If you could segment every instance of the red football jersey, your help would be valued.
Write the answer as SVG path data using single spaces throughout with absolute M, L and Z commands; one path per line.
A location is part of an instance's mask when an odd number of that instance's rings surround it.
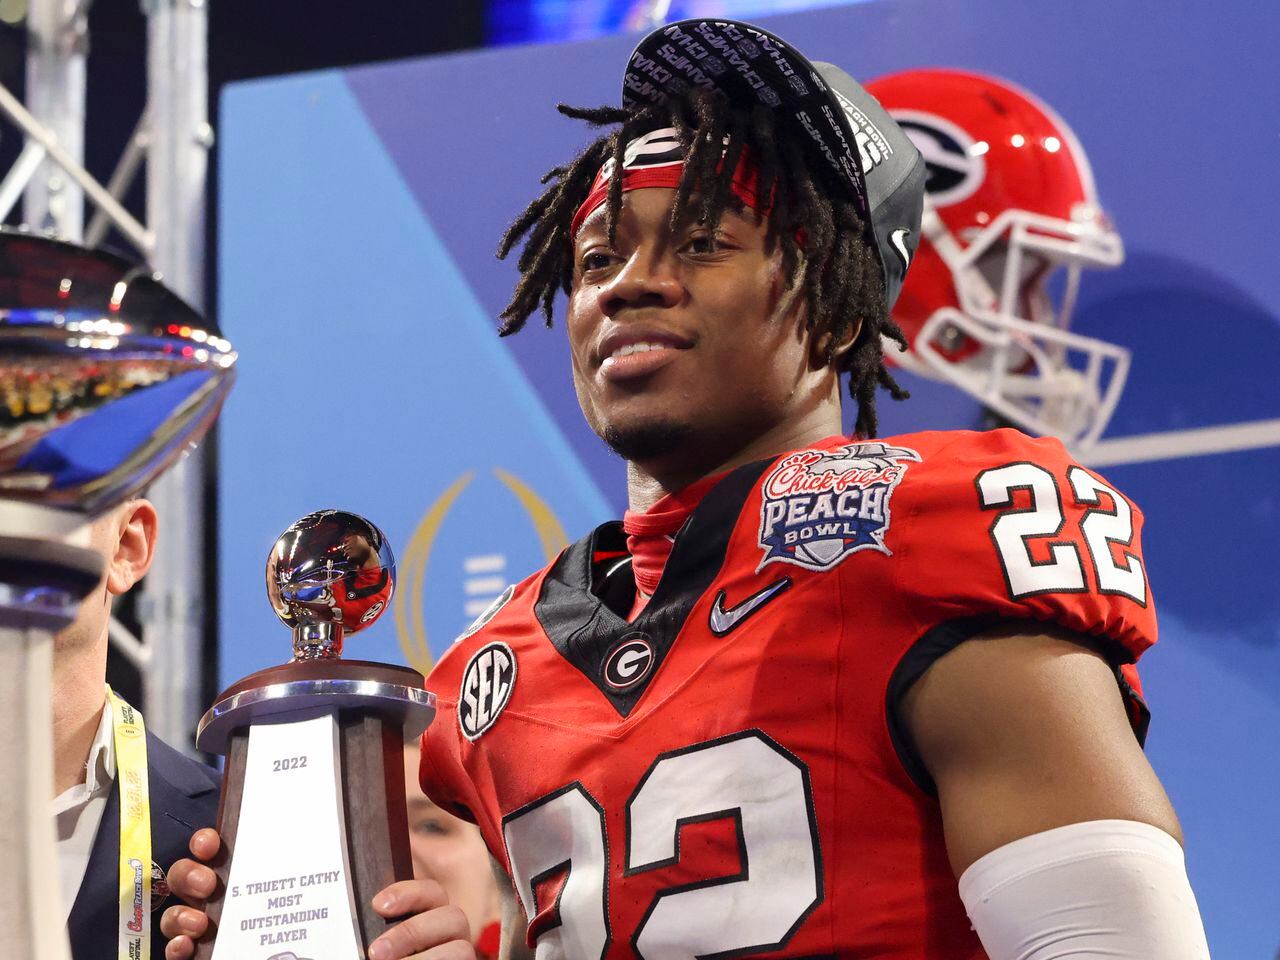
M 363 568 L 332 583 L 331 587 L 335 608 L 339 613 L 336 619 L 357 619 L 362 625 L 372 622 L 384 609 L 392 594 L 392 582 L 386 570 L 379 565 L 368 568 Z
M 423 740 L 422 786 L 437 803 L 477 820 L 492 854 L 508 868 L 530 921 L 528 937 L 540 958 L 802 956 L 981 958 L 946 857 L 939 808 L 928 777 L 895 719 L 897 700 L 938 656 L 1004 618 L 1045 620 L 1096 638 L 1113 653 L 1120 688 L 1144 720 L 1133 679 L 1119 672 L 1155 640 L 1155 618 L 1139 548 L 1142 514 L 1095 473 L 1074 463 L 1059 442 L 1001 430 L 982 433 L 923 433 L 873 441 L 838 439 L 732 471 L 706 495 L 678 535 L 657 590 L 635 622 L 626 622 L 633 592 L 615 523 L 599 528 L 506 596 L 444 656 L 428 679 L 440 711 Z

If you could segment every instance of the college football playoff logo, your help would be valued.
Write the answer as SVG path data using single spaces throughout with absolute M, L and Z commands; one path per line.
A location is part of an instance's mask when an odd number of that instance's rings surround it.
M 509 646 L 501 642 L 494 642 L 485 646 L 474 655 L 468 663 L 464 673 L 458 701 L 458 715 L 460 728 L 467 739 L 473 742 L 494 724 L 510 699 L 516 678 L 516 659 Z
M 831 451 L 802 450 L 782 458 L 763 481 L 759 543 L 765 554 L 758 569 L 774 561 L 790 563 L 815 571 L 828 571 L 853 553 L 868 549 L 891 554 L 884 541 L 891 522 L 890 506 L 892 494 L 905 475 L 908 465 L 921 459 L 917 451 L 876 442 L 847 443 Z

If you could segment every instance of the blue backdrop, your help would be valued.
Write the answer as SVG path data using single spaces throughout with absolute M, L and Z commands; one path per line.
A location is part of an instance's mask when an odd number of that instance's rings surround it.
M 529 42 L 592 38 L 615 32 L 635 24 L 639 0 L 487 0 L 487 41 L 492 45 Z M 840 4 L 844 0 L 670 0 L 666 13 L 668 21 L 696 17 L 731 17 L 741 20 L 754 20 L 766 15 Z
M 235 85 L 221 102 L 220 320 L 241 353 L 240 379 L 222 418 L 221 669 L 225 682 L 287 658 L 288 638 L 266 606 L 261 572 L 273 537 L 298 515 L 327 505 L 357 510 L 381 525 L 399 549 L 401 579 L 392 614 L 349 643 L 350 654 L 425 664 L 504 586 L 538 566 L 565 541 L 623 508 L 623 469 L 581 424 L 559 329 L 531 328 L 504 342 L 494 337 L 494 319 L 511 288 L 515 270 L 491 255 L 504 225 L 538 189 L 537 177 L 585 141 L 584 129 L 554 113 L 555 102 L 614 103 L 632 37 L 575 44 L 515 48 Z M 874 1 L 760 21 L 816 58 L 836 62 L 863 79 L 910 66 L 947 65 L 990 71 L 1036 91 L 1070 121 L 1091 155 L 1102 198 L 1127 243 L 1129 261 L 1119 270 L 1086 278 L 1075 327 L 1131 347 L 1135 370 L 1108 435 L 1134 434 L 1280 417 L 1280 280 L 1273 239 L 1280 151 L 1270 102 L 1280 83 L 1278 14 L 1253 4 L 1125 4 L 1102 0 Z M 1272 740 L 1280 726 L 1280 582 L 1274 548 L 1280 523 L 1275 486 L 1280 450 L 1273 448 L 1111 467 L 1106 474 L 1145 508 L 1150 579 L 1161 609 L 1162 641 L 1143 663 L 1154 719 L 1148 750 L 1185 823 L 1191 871 L 1217 958 L 1271 958 L 1280 946 L 1280 818 L 1275 814 L 1280 765 Z M 977 424 L 977 407 L 947 387 L 912 380 L 915 399 L 883 409 L 882 433 Z

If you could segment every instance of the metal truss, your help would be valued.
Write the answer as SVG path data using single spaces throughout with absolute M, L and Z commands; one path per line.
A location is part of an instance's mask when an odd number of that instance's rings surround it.
M 204 293 L 207 152 L 213 141 L 207 114 L 207 13 L 205 0 L 141 0 L 147 19 L 147 104 L 113 173 L 105 186 L 84 167 L 85 98 L 89 0 L 29 0 L 25 104 L 0 85 L 0 114 L 23 135 L 24 148 L 0 182 L 0 221 L 22 200 L 24 222 L 37 230 L 51 230 L 68 239 L 97 246 L 112 227 L 181 295 L 199 309 Z M 143 635 L 141 642 L 116 621 L 111 624 L 111 643 L 142 673 L 147 726 L 174 745 L 191 753 L 193 729 L 201 712 L 204 518 L 201 456 L 197 451 L 172 468 L 148 493 L 161 516 L 161 534 L 153 569 L 146 579 L 138 609 Z M 122 203 L 146 159 L 146 223 L 141 222 Z M 86 200 L 94 211 L 86 230 L 84 223 Z

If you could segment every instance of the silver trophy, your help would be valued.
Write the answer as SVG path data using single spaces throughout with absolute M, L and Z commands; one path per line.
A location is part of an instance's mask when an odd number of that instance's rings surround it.
M 292 630 L 292 661 L 251 674 L 225 690 L 200 722 L 196 740 L 201 749 L 226 755 L 218 828 L 226 854 L 215 867 L 222 883 L 205 908 L 217 931 L 214 941 L 197 944 L 197 958 L 269 960 L 291 950 L 312 960 L 346 960 L 366 954 L 367 946 L 389 926 L 371 907 L 372 897 L 388 883 L 411 877 L 402 749 L 407 738 L 420 735 L 434 715 L 434 696 L 422 689 L 423 677 L 411 668 L 341 658 L 345 637 L 371 626 L 387 608 L 395 588 L 395 558 L 383 533 L 362 516 L 326 509 L 296 520 L 277 540 L 266 560 L 267 597 L 280 620 Z
M 50 960 L 67 957 L 50 802 L 52 774 L 50 681 L 53 635 L 73 620 L 79 601 L 101 581 L 103 559 L 84 547 L 89 519 L 141 491 L 209 429 L 232 383 L 236 355 L 216 329 L 147 270 L 116 255 L 21 231 L 0 228 L 0 780 L 11 788 L 0 792 L 0 845 L 11 857 L 0 886 L 0 926 L 14 955 Z

